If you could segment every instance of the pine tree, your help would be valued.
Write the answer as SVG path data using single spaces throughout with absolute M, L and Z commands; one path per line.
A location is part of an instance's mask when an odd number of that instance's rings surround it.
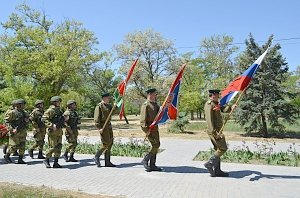
M 288 70 L 288 66 L 281 54 L 279 51 L 281 47 L 279 44 L 276 44 L 270 48 L 260 67 L 258 69 L 253 79 L 239 104 L 239 107 L 236 112 L 235 117 L 238 123 L 245 128 L 246 133 L 257 132 L 261 133 L 264 137 L 268 137 L 268 124 L 273 129 L 283 132 L 285 128 L 283 124 L 280 120 L 290 123 L 296 122 L 294 115 L 295 109 L 287 100 L 288 95 L 283 84 L 287 79 Z M 241 71 L 244 71 L 265 51 L 272 41 L 273 37 L 271 34 L 266 44 L 261 47 L 256 43 L 252 35 L 250 34 L 249 38 L 246 42 L 246 49 L 239 58 L 238 65 Z

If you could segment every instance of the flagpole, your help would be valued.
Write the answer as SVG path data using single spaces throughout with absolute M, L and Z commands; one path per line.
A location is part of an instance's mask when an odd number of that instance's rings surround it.
M 231 109 L 230 113 L 227 115 L 225 119 L 221 129 L 219 130 L 218 135 L 221 135 L 226 124 L 232 114 L 234 110 L 235 109 Z M 236 101 L 234 105 L 237 105 L 239 102 L 241 98 L 245 91 L 248 87 L 246 87 L 240 94 Z

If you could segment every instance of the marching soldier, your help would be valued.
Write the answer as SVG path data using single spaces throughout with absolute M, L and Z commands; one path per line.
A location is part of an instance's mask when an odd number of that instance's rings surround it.
M 228 112 L 232 109 L 230 108 L 226 108 L 220 107 L 219 102 L 219 96 L 220 90 L 209 90 L 209 95 L 210 99 L 205 103 L 204 111 L 205 109 L 205 118 L 208 126 L 208 130 L 207 132 L 209 136 L 214 147 L 215 152 L 213 156 L 204 165 L 208 170 L 211 176 L 214 177 L 225 177 L 229 176 L 229 174 L 222 171 L 220 165 L 220 158 L 227 150 L 227 146 L 224 134 L 219 132 L 222 127 L 223 123 L 221 112 Z M 233 105 L 232 108 L 236 108 L 236 105 Z
M 142 160 L 142 164 L 143 164 L 147 172 L 154 171 L 162 171 L 162 169 L 156 166 L 156 158 L 160 145 L 160 139 L 159 135 L 158 126 L 156 125 L 151 131 L 150 133 L 149 128 L 150 124 L 151 125 L 155 118 L 160 108 L 156 101 L 157 93 L 156 89 L 155 88 L 151 88 L 146 91 L 147 95 L 147 101 L 143 104 L 141 108 L 140 121 L 141 127 L 143 131 L 147 134 L 149 133 L 148 138 L 150 142 L 152 147 L 149 153 L 145 155 L 144 159 Z M 149 164 L 149 159 L 150 161 L 150 167 Z
M 63 167 L 59 164 L 58 165 L 58 160 L 61 154 L 62 144 L 62 137 L 63 133 L 62 129 L 64 125 L 64 120 L 63 113 L 60 108 L 61 101 L 62 101 L 60 97 L 58 96 L 53 96 L 50 100 L 51 104 L 52 104 L 45 112 L 42 118 L 42 120 L 47 128 L 48 139 L 49 147 L 46 153 L 46 159 L 43 161 L 46 167 L 47 168 L 51 168 L 50 163 L 49 161 L 52 156 L 53 153 L 54 155 L 54 161 L 53 168 L 59 168 Z
M 27 133 L 26 128 L 29 122 L 29 117 L 28 113 L 24 110 L 25 106 L 26 103 L 24 99 L 19 99 L 15 101 L 16 108 L 7 113 L 5 117 L 5 122 L 8 127 L 10 132 L 9 137 L 9 148 L 7 152 L 4 157 L 5 161 L 8 163 L 12 163 L 10 156 L 10 154 L 15 152 L 17 149 L 19 152 L 18 164 L 27 164 L 23 161 L 23 157 L 25 150 L 25 146 Z
M 65 133 L 66 139 L 69 144 L 65 151 L 64 155 L 63 156 L 66 162 L 78 162 L 76 161 L 78 160 L 74 159 L 74 155 L 77 144 L 78 132 L 79 127 L 78 126 L 81 122 L 80 123 L 80 119 L 76 111 L 76 101 L 74 100 L 68 100 L 67 103 L 67 109 L 64 113 L 65 124 L 66 128 Z M 70 158 L 68 158 L 68 153 L 70 153 Z
M 13 100 L 11 103 L 11 105 L 7 111 L 5 112 L 4 117 L 6 117 L 9 113 L 11 111 L 15 109 L 15 104 L 16 100 Z M 7 144 L 4 144 L 3 149 L 3 153 L 6 154 L 8 146 L 8 142 Z M 16 150 L 13 155 L 14 156 L 18 156 L 18 154 Z
M 117 165 L 112 164 L 110 160 L 111 156 L 111 150 L 113 143 L 113 134 L 111 122 L 111 117 L 112 116 L 108 117 L 112 109 L 112 107 L 109 103 L 110 99 L 110 94 L 108 93 L 103 93 L 102 96 L 102 100 L 95 108 L 94 114 L 94 118 L 95 124 L 101 135 L 102 146 L 101 147 L 97 152 L 95 155 L 94 160 L 97 166 L 97 167 L 101 167 L 100 161 L 100 157 L 103 152 L 105 152 L 105 166 L 108 167 L 114 167 Z M 104 123 L 105 123 L 108 118 L 108 122 L 104 128 Z
M 38 159 L 45 159 L 45 157 L 43 155 L 43 148 L 45 141 L 44 142 L 46 132 L 46 128 L 44 122 L 42 121 L 42 117 L 44 113 L 44 101 L 42 100 L 38 100 L 35 102 L 35 106 L 36 108 L 32 111 L 30 115 L 30 119 L 32 123 L 33 129 L 33 133 L 35 141 L 34 145 L 32 145 L 32 146 L 28 151 L 30 157 L 33 158 L 33 152 L 35 148 L 38 148 L 39 152 L 38 155 Z

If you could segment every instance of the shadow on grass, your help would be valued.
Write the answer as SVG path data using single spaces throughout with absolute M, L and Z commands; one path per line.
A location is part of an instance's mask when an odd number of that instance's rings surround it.
M 300 179 L 300 176 L 282 175 L 264 174 L 258 171 L 244 170 L 240 170 L 242 171 L 233 171 L 229 172 L 229 176 L 230 178 L 234 178 L 238 179 L 243 178 L 249 176 L 254 176 L 250 178 L 249 181 L 258 181 L 258 180 L 263 178 L 272 179 Z
M 244 137 L 248 137 L 265 138 L 274 138 L 283 139 L 287 138 L 296 139 L 300 139 L 300 132 L 294 131 L 279 132 L 277 131 L 270 131 L 268 135 L 266 137 L 261 133 L 250 133 L 242 134 L 240 135 Z

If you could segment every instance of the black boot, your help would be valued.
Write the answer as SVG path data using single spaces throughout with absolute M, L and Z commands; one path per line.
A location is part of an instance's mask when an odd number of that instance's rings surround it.
M 217 156 L 214 156 L 210 158 L 209 161 L 204 164 L 204 165 L 207 169 L 209 172 L 211 176 L 211 177 L 215 177 L 216 176 L 215 173 L 215 168 L 217 165 Z
M 217 160 L 215 170 L 215 176 L 218 177 L 227 177 L 230 175 L 227 173 L 222 171 L 220 165 L 221 164 L 220 161 L 220 157 L 217 157 Z
M 69 161 L 68 156 L 68 152 L 66 150 L 65 153 L 63 155 L 64 160 L 67 162 Z
M 100 158 L 100 157 L 102 153 L 98 150 L 97 153 L 96 153 L 94 158 L 93 159 L 97 167 L 101 167 Z
M 38 159 L 45 159 L 45 156 L 44 158 L 42 150 L 39 150 L 38 157 Z
M 54 160 L 53 168 L 61 168 L 63 167 L 59 164 L 58 163 L 58 157 L 55 157 Z
M 71 162 L 77 162 L 79 161 L 74 158 L 74 153 L 70 153 L 70 157 L 68 161 Z
M 156 164 L 156 155 L 157 154 L 153 155 L 152 156 L 150 159 L 150 167 L 151 171 L 162 171 L 162 168 L 157 167 Z
M 146 154 L 144 158 L 141 163 L 142 163 L 147 172 L 150 172 L 151 170 L 150 165 L 149 167 L 149 163 L 148 165 L 150 158 L 154 155 L 151 153 L 147 153 L 149 154 Z
M 17 164 L 25 164 L 27 163 L 23 161 L 23 155 L 19 155 Z
M 112 164 L 110 160 L 111 154 L 111 152 L 110 151 L 106 151 L 105 154 L 105 167 L 116 167 L 116 165 Z
M 47 168 L 51 168 L 49 160 L 49 158 L 45 158 L 45 160 L 43 162 L 46 167 Z
M 33 155 L 33 149 L 29 149 L 28 151 L 29 155 L 32 159 L 34 158 Z
M 6 154 L 7 152 L 8 145 L 6 144 L 4 144 L 3 149 L 3 154 Z
M 6 153 L 4 156 L 4 160 L 8 163 L 12 163 L 10 156 L 10 153 Z

